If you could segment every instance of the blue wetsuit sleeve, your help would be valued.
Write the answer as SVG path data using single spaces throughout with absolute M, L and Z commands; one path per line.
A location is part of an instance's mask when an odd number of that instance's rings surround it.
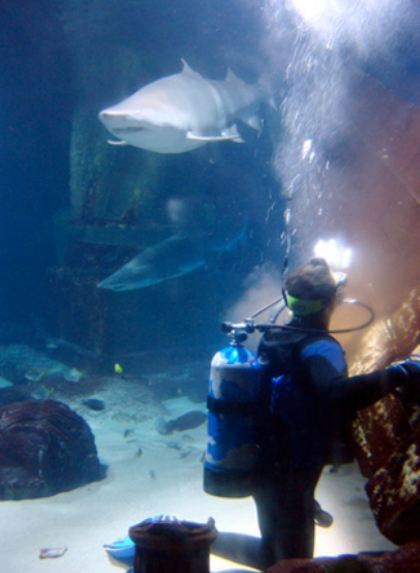
M 306 379 L 320 399 L 351 414 L 376 402 L 401 384 L 401 379 L 390 371 L 384 370 L 376 371 L 372 373 L 348 377 L 344 352 L 338 342 L 332 339 L 320 339 L 306 345 L 300 352 L 301 371 L 304 379 Z
M 304 363 L 311 364 L 311 359 L 322 358 L 329 366 L 335 372 L 335 376 L 345 375 L 347 368 L 344 352 L 340 345 L 333 339 L 326 338 L 316 340 L 305 345 L 301 351 L 301 357 Z M 332 375 L 332 370 L 327 373 Z

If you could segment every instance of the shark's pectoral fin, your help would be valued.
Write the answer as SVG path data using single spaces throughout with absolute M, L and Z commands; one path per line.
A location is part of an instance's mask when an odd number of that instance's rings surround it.
M 129 145 L 126 141 L 122 140 L 107 140 L 107 143 L 114 146 L 125 146 Z
M 226 129 L 222 132 L 223 136 L 232 141 L 238 143 L 244 143 L 244 141 L 240 135 L 238 131 L 236 124 L 232 124 L 231 126 Z
M 244 142 L 239 133 L 235 124 L 222 131 L 220 135 L 204 135 L 195 133 L 189 130 L 186 135 L 187 139 L 206 142 L 227 141 L 233 141 L 238 143 L 242 143 Z

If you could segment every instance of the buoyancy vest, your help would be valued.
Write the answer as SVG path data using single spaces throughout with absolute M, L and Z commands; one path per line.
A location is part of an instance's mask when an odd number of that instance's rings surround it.
M 261 362 L 265 365 L 266 386 L 269 390 L 266 401 L 269 414 L 264 430 L 265 465 L 274 464 L 279 467 L 283 465 L 294 466 L 302 469 L 331 463 L 336 464 L 351 460 L 351 456 L 342 445 L 344 432 L 343 427 L 337 423 L 337 413 L 331 410 L 328 400 L 324 400 L 313 381 L 306 376 L 302 366 L 305 349 L 321 347 L 341 350 L 338 342 L 327 333 L 312 333 L 283 330 L 274 330 L 265 334 L 261 341 L 258 354 Z M 346 376 L 344 354 L 342 360 L 338 359 L 334 365 L 340 375 Z

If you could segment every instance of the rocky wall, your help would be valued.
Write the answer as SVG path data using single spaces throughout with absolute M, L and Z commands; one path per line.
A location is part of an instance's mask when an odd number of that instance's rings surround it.
M 410 354 L 420 342 L 420 259 L 419 255 L 420 233 L 420 174 L 418 168 L 420 153 L 420 108 L 412 103 L 402 101 L 372 78 L 361 75 L 353 85 L 348 112 L 351 118 L 343 147 L 345 152 L 323 172 L 322 193 L 294 203 L 295 210 L 292 216 L 296 224 L 296 234 L 302 239 L 301 248 L 307 255 L 318 238 L 338 237 L 353 250 L 353 262 L 350 268 L 346 294 L 369 304 L 374 309 L 376 320 L 367 330 L 338 337 L 346 350 L 351 374 L 371 371 Z M 372 510 L 379 528 L 391 541 L 400 544 L 420 538 L 420 484 L 419 397 L 391 395 L 360 413 L 353 429 L 357 455 L 362 472 L 369 479 L 366 486 Z M 352 308 L 336 326 L 353 326 L 362 316 L 355 318 L 356 310 Z
M 357 456 L 362 472 L 368 478 L 366 489 L 371 507 L 378 526 L 382 533 L 394 543 L 399 544 L 420 539 L 420 466 L 420 389 L 413 384 L 412 388 L 386 397 L 367 409 L 360 411 L 353 425 L 353 436 Z M 384 365 L 381 357 L 376 364 L 376 369 Z M 355 363 L 354 370 L 360 369 L 360 364 Z M 418 354 L 420 346 L 413 350 Z
M 414 573 L 420 570 L 420 542 L 407 544 L 394 552 L 362 553 L 355 555 L 346 555 L 335 557 L 328 557 L 313 559 L 293 559 L 281 561 L 269 569 L 267 573 L 402 573 L 400 572 Z

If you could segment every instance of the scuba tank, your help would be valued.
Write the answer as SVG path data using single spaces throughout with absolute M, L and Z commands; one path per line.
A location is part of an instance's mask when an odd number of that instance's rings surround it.
M 252 495 L 255 472 L 259 457 L 258 434 L 259 427 L 258 412 L 262 396 L 261 384 L 262 372 L 261 364 L 255 355 L 242 345 L 248 334 L 243 330 L 231 329 L 231 344 L 214 355 L 211 363 L 208 400 L 208 441 L 204 464 L 204 491 L 212 495 L 233 498 L 244 497 Z M 224 325 L 225 329 L 230 329 L 230 325 Z

